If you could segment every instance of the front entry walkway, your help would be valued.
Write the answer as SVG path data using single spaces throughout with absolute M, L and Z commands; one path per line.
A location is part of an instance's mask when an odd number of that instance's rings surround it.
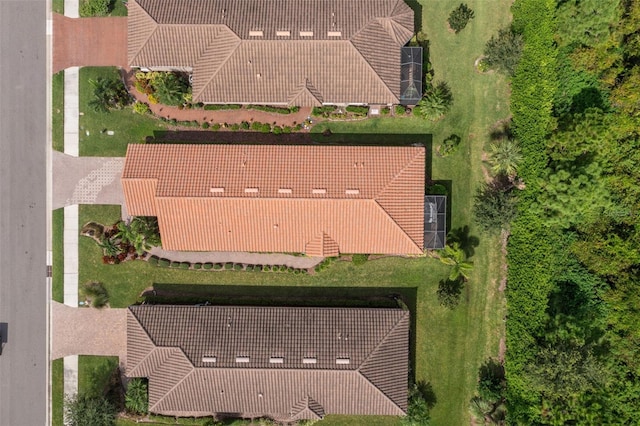
M 126 348 L 126 309 L 116 309 L 74 308 L 53 301 L 51 305 L 52 317 L 52 341 L 51 360 L 73 355 L 85 355 L 118 356 L 121 364 L 125 364 Z
M 74 157 L 55 151 L 53 151 L 53 209 L 59 208 L 76 204 L 104 204 L 121 205 L 125 203 L 120 178 L 124 164 L 124 157 Z
M 81 18 L 70 18 L 53 12 L 53 73 L 75 66 L 110 66 L 127 67 L 127 17 Z

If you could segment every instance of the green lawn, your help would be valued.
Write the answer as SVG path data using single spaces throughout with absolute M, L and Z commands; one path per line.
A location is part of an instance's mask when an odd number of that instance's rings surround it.
M 80 114 L 80 156 L 124 156 L 127 144 L 143 142 L 147 136 L 153 136 L 153 131 L 162 130 L 166 128 L 162 122 L 149 116 L 142 116 L 133 113 L 131 107 L 120 110 L 114 110 L 108 113 L 98 113 L 89 107 L 88 102 L 93 98 L 93 88 L 89 80 L 94 80 L 99 77 L 108 78 L 120 78 L 118 70 L 112 67 L 85 67 L 80 69 L 79 82 L 80 97 L 79 102 Z M 109 136 L 106 131 L 113 131 L 115 135 Z
M 52 143 L 53 149 L 62 152 L 64 151 L 64 70 L 53 75 L 52 80 Z
M 64 381 L 64 377 L 63 359 L 61 358 L 51 362 L 51 390 L 52 398 L 51 402 L 52 406 L 51 411 L 51 421 L 53 426 L 63 426 L 63 415 Z
M 52 263 L 52 299 L 63 304 L 64 294 L 64 244 L 63 240 L 64 222 L 64 208 L 53 210 L 52 215 Z
M 64 14 L 64 0 L 52 0 L 52 11 L 56 13 L 63 14 Z

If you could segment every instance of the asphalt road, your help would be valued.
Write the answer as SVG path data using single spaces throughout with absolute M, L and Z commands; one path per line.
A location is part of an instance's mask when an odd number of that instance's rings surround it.
M 46 5 L 44 0 L 0 0 L 0 328 L 4 347 L 0 356 L 0 425 L 15 426 L 37 426 L 47 424 L 48 377 L 47 358 L 47 315 L 46 248 L 46 143 L 47 139 L 46 102 Z

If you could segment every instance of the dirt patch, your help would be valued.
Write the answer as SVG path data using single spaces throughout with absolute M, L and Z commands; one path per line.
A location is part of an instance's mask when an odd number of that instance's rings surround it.
M 502 257 L 501 273 L 502 277 L 500 282 L 499 291 L 503 293 L 506 289 L 507 283 L 507 279 L 508 265 L 506 260 L 507 252 L 507 245 L 509 236 L 509 232 L 505 230 L 502 230 L 501 235 L 501 249 Z
M 504 364 L 506 352 L 506 342 L 504 337 L 503 336 L 500 340 L 499 345 L 499 351 L 498 358 L 501 364 Z

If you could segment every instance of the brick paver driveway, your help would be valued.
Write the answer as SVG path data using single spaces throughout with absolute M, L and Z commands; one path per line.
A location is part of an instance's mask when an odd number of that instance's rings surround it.
M 73 157 L 54 150 L 53 155 L 53 209 L 75 204 L 123 204 L 124 198 L 120 179 L 125 159 L 121 157 Z
M 114 309 L 74 308 L 52 301 L 52 341 L 51 360 L 71 355 L 88 355 L 119 356 L 123 365 L 126 353 L 126 309 Z
M 69 67 L 76 66 L 112 66 L 127 67 L 127 17 L 87 18 L 70 18 L 54 13 L 53 18 L 53 72 L 55 73 Z

